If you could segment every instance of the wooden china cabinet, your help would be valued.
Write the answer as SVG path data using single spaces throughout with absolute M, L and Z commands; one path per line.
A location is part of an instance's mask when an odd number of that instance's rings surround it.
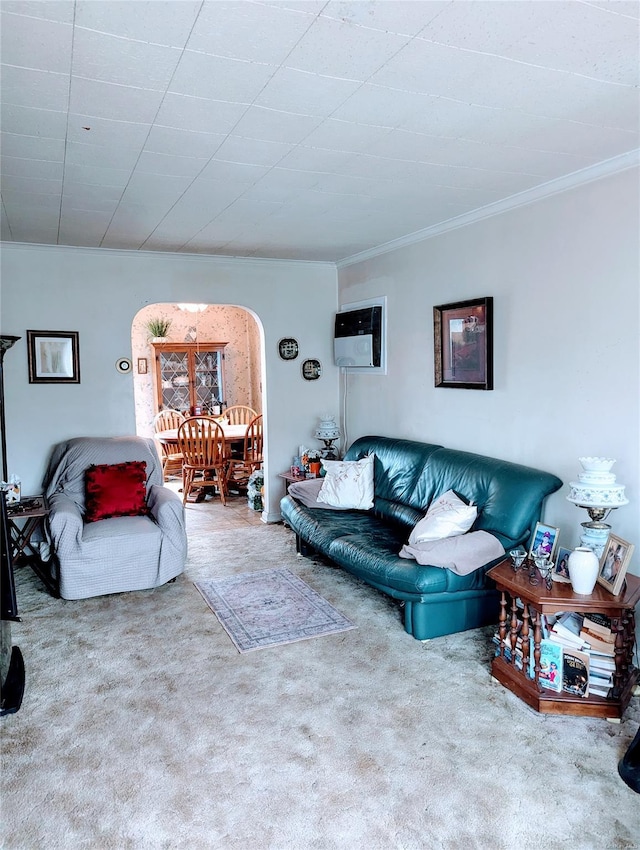
M 156 393 L 157 410 L 174 409 L 187 414 L 195 413 L 198 407 L 202 413 L 211 412 L 214 406 L 223 404 L 225 397 L 224 356 L 226 342 L 176 343 L 152 343 L 154 359 L 154 378 Z

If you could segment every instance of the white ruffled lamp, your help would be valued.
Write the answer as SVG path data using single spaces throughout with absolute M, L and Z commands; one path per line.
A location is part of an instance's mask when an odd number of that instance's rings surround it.
M 322 451 L 323 458 L 329 460 L 336 460 L 338 457 L 333 443 L 340 438 L 340 430 L 333 415 L 322 415 L 315 431 L 315 438 L 324 442 L 325 447 Z
M 624 493 L 624 485 L 616 484 L 616 476 L 610 471 L 616 459 L 600 457 L 583 457 L 579 459 L 584 471 L 578 474 L 578 482 L 570 482 L 570 490 L 567 500 L 587 510 L 591 521 L 581 523 L 583 530 L 581 540 L 582 546 L 590 548 L 600 559 L 612 527 L 604 521 L 612 510 L 629 503 Z

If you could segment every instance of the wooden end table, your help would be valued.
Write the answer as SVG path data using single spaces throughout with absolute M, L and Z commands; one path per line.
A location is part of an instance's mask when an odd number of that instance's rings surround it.
M 20 502 L 7 505 L 7 514 L 9 529 L 10 543 L 12 551 L 12 561 L 15 567 L 30 566 L 36 574 L 54 596 L 59 596 L 59 591 L 56 580 L 50 576 L 46 563 L 43 561 L 38 544 L 33 538 L 36 531 L 44 532 L 44 524 L 50 512 L 46 499 L 44 495 L 24 497 Z
M 628 573 L 621 593 L 615 597 L 599 584 L 588 597 L 574 593 L 570 584 L 555 583 L 549 591 L 541 578 L 538 585 L 531 585 L 526 562 L 518 572 L 514 572 L 509 559 L 505 559 L 486 573 L 501 593 L 501 602 L 499 626 L 500 650 L 492 662 L 492 675 L 503 685 L 534 709 L 542 713 L 595 717 L 618 720 L 624 715 L 640 673 L 633 665 L 633 653 L 635 642 L 635 607 L 640 599 L 640 578 Z M 584 697 L 543 689 L 539 682 L 540 662 L 540 642 L 542 638 L 541 615 L 562 612 L 602 613 L 610 618 L 615 638 L 615 667 L 613 687 L 609 697 L 592 696 Z M 517 621 L 522 618 L 522 670 L 516 666 L 515 642 L 517 635 Z M 529 678 L 529 635 L 533 633 L 534 677 Z M 503 643 L 505 639 L 511 642 L 511 659 L 507 658 Z M 521 611 L 516 604 L 518 597 L 524 606 Z

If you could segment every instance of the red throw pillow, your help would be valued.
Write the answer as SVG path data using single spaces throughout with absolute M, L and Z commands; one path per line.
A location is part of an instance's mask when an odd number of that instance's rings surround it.
M 92 465 L 85 472 L 86 496 L 86 510 L 84 519 L 87 523 L 109 518 L 123 516 L 144 515 L 148 513 L 146 503 L 146 461 L 131 461 L 112 465 Z

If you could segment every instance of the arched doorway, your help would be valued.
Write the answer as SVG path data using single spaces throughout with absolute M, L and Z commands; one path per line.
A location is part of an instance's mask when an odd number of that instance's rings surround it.
M 222 374 L 222 392 L 210 397 L 225 407 L 237 404 L 245 404 L 263 413 L 262 382 L 262 332 L 258 322 L 252 313 L 244 308 L 230 305 L 159 303 L 144 307 L 135 316 L 132 323 L 132 349 L 136 432 L 142 436 L 153 436 L 153 419 L 162 405 L 163 396 L 147 324 L 151 319 L 164 319 L 170 322 L 167 342 L 198 352 L 208 344 L 223 345 Z M 174 397 L 185 400 L 185 393 L 177 393 Z

